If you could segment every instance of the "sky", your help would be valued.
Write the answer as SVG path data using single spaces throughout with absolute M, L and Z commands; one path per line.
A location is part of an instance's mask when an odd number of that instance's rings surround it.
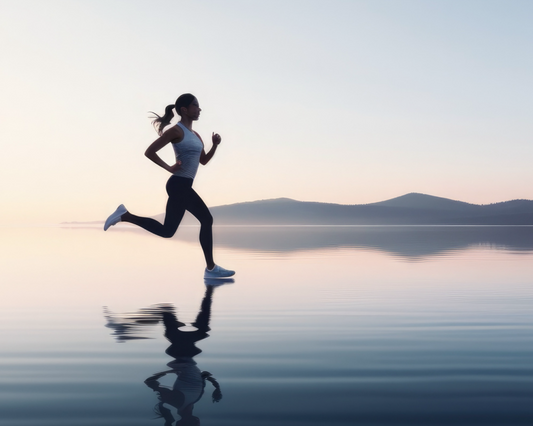
M 0 220 L 3 225 L 103 220 L 121 203 L 138 215 L 154 215 L 164 211 L 168 173 L 144 157 L 145 148 L 158 137 L 149 120 L 149 111 L 160 113 L 183 92 L 197 95 L 203 113 L 194 126 L 209 147 L 212 131 L 220 133 L 223 141 L 211 163 L 199 170 L 194 186 L 208 206 L 282 197 L 308 201 L 354 204 L 378 202 L 414 191 L 479 204 L 516 199 L 533 199 L 533 119 L 533 2 L 513 0 L 256 0 L 20 0 L 16 2 L 0 0 L 0 179 Z M 168 163 L 173 161 L 170 145 L 160 153 Z

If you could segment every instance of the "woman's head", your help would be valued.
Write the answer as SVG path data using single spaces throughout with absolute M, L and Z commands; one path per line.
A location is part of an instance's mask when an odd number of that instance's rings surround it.
M 174 105 L 169 105 L 165 108 L 165 112 L 163 116 L 159 116 L 156 112 L 152 112 L 156 117 L 152 122 L 157 132 L 161 135 L 165 127 L 169 125 L 174 115 L 174 108 L 181 118 L 185 115 L 192 120 L 198 120 L 200 110 L 198 102 L 195 96 L 189 93 L 185 93 L 178 97 Z
M 188 109 L 191 105 L 196 100 L 195 96 L 189 93 L 185 93 L 178 97 L 175 103 L 175 109 L 178 114 L 178 115 L 182 116 L 183 112 L 182 113 L 181 108 L 183 108 Z

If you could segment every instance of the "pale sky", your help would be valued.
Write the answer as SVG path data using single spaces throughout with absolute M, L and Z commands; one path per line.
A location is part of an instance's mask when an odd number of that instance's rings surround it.
M 169 1 L 147 0 L 0 0 L 0 116 L 1 224 L 104 220 L 121 202 L 136 214 L 153 215 L 164 212 L 168 174 L 143 156 L 145 149 L 157 136 L 150 123 L 148 110 L 160 113 L 182 93 L 191 92 L 197 96 L 203 111 L 195 127 L 209 146 L 212 131 L 222 134 L 222 144 L 211 163 L 200 169 L 194 186 L 209 206 L 280 197 L 346 204 L 378 202 L 414 191 L 479 204 L 522 198 L 533 199 L 533 2 L 508 0 L 282 0 L 179 0 Z M 162 155 L 169 162 L 173 161 L 171 146 Z

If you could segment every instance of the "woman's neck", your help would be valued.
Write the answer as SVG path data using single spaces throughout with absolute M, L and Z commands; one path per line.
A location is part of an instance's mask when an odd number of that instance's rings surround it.
M 180 121 L 181 124 L 191 131 L 192 131 L 192 120 L 187 117 L 182 117 Z

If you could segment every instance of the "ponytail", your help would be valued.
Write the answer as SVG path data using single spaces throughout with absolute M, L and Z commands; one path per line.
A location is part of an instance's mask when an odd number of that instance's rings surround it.
M 169 125 L 174 115 L 173 109 L 175 109 L 178 115 L 181 115 L 181 108 L 183 107 L 188 108 L 192 102 L 196 99 L 195 96 L 189 93 L 181 95 L 176 101 L 174 105 L 168 105 L 165 109 L 165 113 L 162 117 L 154 112 L 149 111 L 156 116 L 152 123 L 156 130 L 160 136 L 163 132 L 164 128 Z
M 163 116 L 159 116 L 156 112 L 149 111 L 157 117 L 152 121 L 152 124 L 160 136 L 163 132 L 164 128 L 169 125 L 174 115 L 173 108 L 174 110 L 174 105 L 169 105 L 165 108 L 165 112 Z

